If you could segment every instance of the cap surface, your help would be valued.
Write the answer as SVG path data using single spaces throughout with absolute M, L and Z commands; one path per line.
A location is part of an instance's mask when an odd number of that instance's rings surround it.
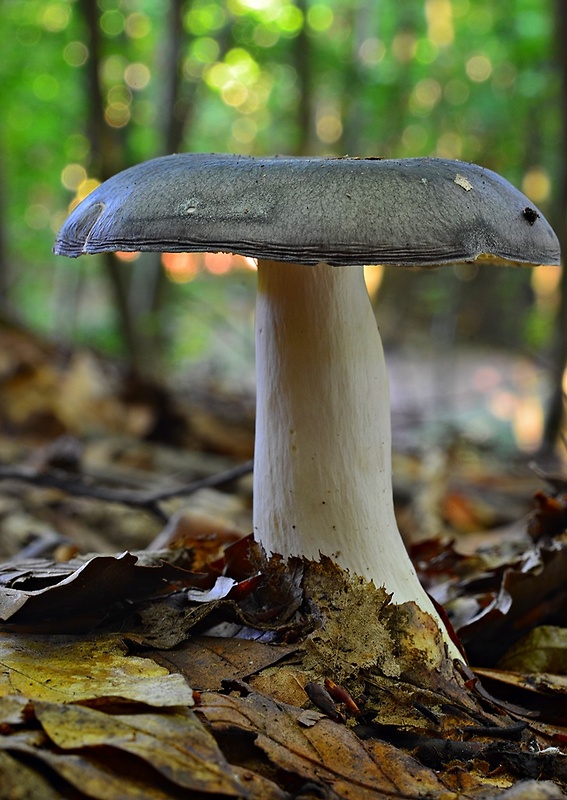
M 395 160 L 301 158 L 195 154 L 180 154 L 153 159 L 121 172 L 99 186 L 71 214 L 57 236 L 54 252 L 72 257 L 105 251 L 226 252 L 281 261 L 315 264 L 321 261 L 337 266 L 377 263 L 410 266 L 430 266 L 474 260 L 489 256 L 499 261 L 530 265 L 561 263 L 558 239 L 541 213 L 524 195 L 496 173 L 473 164 L 451 160 L 422 158 Z

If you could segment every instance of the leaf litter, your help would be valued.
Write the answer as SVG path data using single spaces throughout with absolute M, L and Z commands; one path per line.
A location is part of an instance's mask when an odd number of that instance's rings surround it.
M 245 540 L 235 542 L 235 526 L 197 511 L 197 528 L 182 521 L 195 512 L 177 499 L 167 506 L 170 522 L 160 536 L 158 553 L 80 556 L 76 561 L 15 558 L 0 567 L 1 662 L 0 699 L 0 784 L 5 797 L 154 798 L 216 796 L 252 798 L 327 797 L 535 798 L 564 796 L 566 728 L 557 707 L 565 692 L 564 676 L 550 671 L 527 672 L 529 665 L 505 661 L 520 638 L 535 628 L 554 627 L 559 643 L 565 629 L 565 482 L 558 481 L 536 499 L 535 521 L 518 536 L 491 531 L 473 547 L 462 545 L 478 526 L 505 522 L 487 506 L 484 486 L 469 496 L 461 485 L 438 496 L 457 536 L 414 546 L 425 584 L 445 597 L 477 670 L 452 675 L 434 648 L 416 643 L 419 658 L 393 656 L 388 649 L 388 626 L 416 628 L 415 607 L 393 608 L 385 597 L 367 598 L 354 613 L 327 593 L 327 612 L 354 620 L 353 633 L 363 646 L 348 651 L 339 626 L 321 632 L 319 612 L 304 603 L 305 573 L 300 566 L 284 581 L 267 579 Z M 34 435 L 32 453 L 45 432 L 83 437 L 87 426 L 105 420 L 112 430 L 150 431 L 155 405 L 141 415 L 89 357 L 69 361 L 68 395 L 81 387 L 82 412 L 56 400 L 62 365 L 52 381 L 40 346 L 18 349 L 30 363 L 23 411 L 15 403 L 22 384 L 4 386 L 9 424 Z M 7 481 L 6 506 L 0 502 L 0 517 L 22 501 L 49 518 L 50 531 L 43 541 L 60 549 L 69 537 L 57 534 L 59 522 L 74 537 L 77 518 L 88 508 L 76 501 L 73 525 L 68 521 L 64 488 L 22 489 Z M 154 450 L 133 441 L 95 450 L 121 455 L 120 479 L 136 474 L 145 487 Z M 92 461 L 92 439 L 62 462 L 62 445 L 47 454 L 40 469 L 82 469 Z M 363 632 L 369 613 L 381 619 L 380 642 L 367 639 Z M 378 676 L 365 659 L 367 645 L 382 655 Z M 46 385 L 50 406 L 41 426 L 41 396 Z M 94 400 L 83 389 L 98 382 L 105 390 Z M 106 512 L 109 531 L 118 519 L 115 508 Z M 148 546 L 159 532 L 153 524 L 146 535 Z M 224 495 L 216 493 L 211 504 L 221 509 Z M 101 501 L 91 499 L 89 509 L 103 508 Z M 332 685 L 342 691 L 332 696 L 326 688 Z M 23 786 L 12 779 L 16 769 Z

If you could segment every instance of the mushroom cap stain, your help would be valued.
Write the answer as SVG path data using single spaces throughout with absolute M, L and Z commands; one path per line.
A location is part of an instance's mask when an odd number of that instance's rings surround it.
M 523 210 L 523 214 L 525 218 L 530 225 L 534 225 L 536 221 L 540 216 L 538 212 L 534 209 L 528 206 Z

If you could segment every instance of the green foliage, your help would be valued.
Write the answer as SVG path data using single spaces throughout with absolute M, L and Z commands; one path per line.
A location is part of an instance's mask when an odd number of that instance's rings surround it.
M 559 158 L 558 80 L 553 59 L 553 7 L 548 0 L 414 0 L 367 3 L 355 0 L 189 0 L 181 6 L 180 84 L 176 112 L 182 114 L 181 149 L 199 151 L 373 155 L 388 156 L 436 155 L 478 161 L 508 176 L 544 208 L 550 205 Z M 65 271 L 50 254 L 53 236 L 74 197 L 87 189 L 87 180 L 99 177 L 91 136 L 90 103 L 86 72 L 91 56 L 82 0 L 8 0 L 0 4 L 2 108 L 3 127 L 1 134 L 6 234 L 11 266 L 11 299 L 32 324 L 54 331 L 61 327 L 57 285 Z M 123 166 L 157 155 L 161 150 L 168 48 L 172 46 L 168 15 L 173 0 L 97 0 L 98 32 L 101 38 L 101 80 L 106 128 L 111 132 Z M 93 319 L 84 301 L 75 324 L 92 333 Z M 106 326 L 111 315 L 96 304 L 98 322 Z M 83 289 L 97 270 L 91 266 L 81 274 Z

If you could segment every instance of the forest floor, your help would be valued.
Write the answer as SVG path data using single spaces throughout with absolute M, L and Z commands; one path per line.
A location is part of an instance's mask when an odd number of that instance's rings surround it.
M 258 676 L 295 652 L 293 640 L 280 641 L 276 655 L 265 628 L 251 626 L 242 599 L 255 590 L 257 577 L 243 549 L 251 528 L 254 399 L 211 381 L 175 393 L 133 382 L 119 367 L 84 350 L 70 351 L 7 327 L 0 331 L 0 766 L 0 798 L 35 797 L 173 797 L 190 796 L 374 798 L 389 797 L 561 797 L 567 781 L 567 481 L 528 464 L 532 456 L 517 449 L 534 445 L 544 388 L 534 367 L 492 354 L 475 354 L 455 362 L 411 364 L 399 352 L 390 355 L 394 435 L 394 489 L 399 526 L 425 587 L 446 610 L 475 671 L 469 676 L 511 722 L 505 732 L 522 743 L 524 750 L 502 747 L 502 733 L 472 748 L 470 735 L 459 736 L 462 751 L 419 748 L 353 717 L 341 700 L 326 710 L 301 687 L 270 697 Z M 149 606 L 168 587 L 173 596 L 186 579 L 193 616 L 156 625 Z M 128 627 L 134 611 L 147 628 Z

